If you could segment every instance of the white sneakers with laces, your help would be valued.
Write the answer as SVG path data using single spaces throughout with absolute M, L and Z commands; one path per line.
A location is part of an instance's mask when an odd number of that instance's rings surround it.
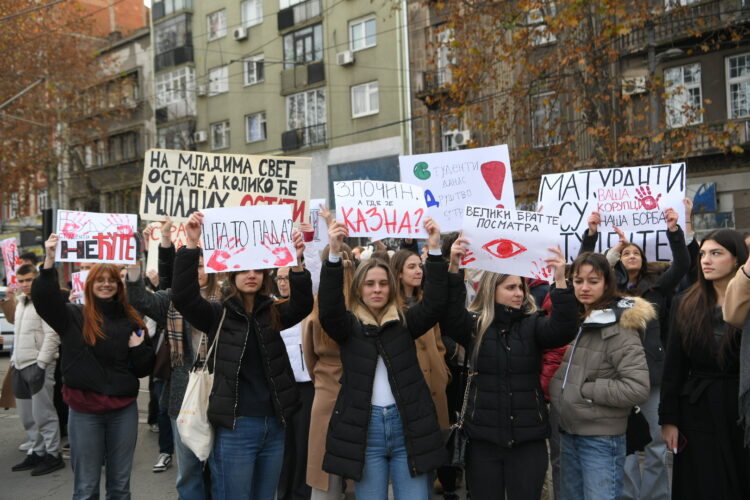
M 171 466 L 172 460 L 172 455 L 165 453 L 161 453 L 158 458 L 156 463 L 151 470 L 155 473 L 163 472 Z

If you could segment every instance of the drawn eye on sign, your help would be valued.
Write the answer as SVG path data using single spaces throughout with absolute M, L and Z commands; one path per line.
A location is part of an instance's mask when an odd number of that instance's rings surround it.
M 527 248 L 520 244 L 511 240 L 505 239 L 495 239 L 482 246 L 483 249 L 495 257 L 502 259 L 506 259 L 527 251 Z

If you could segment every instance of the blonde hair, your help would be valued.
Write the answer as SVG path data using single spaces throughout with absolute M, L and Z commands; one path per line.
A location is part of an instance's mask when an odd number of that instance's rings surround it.
M 485 271 L 480 279 L 477 290 L 477 294 L 467 309 L 471 312 L 478 313 L 478 320 L 475 332 L 474 347 L 472 354 L 472 365 L 476 367 L 477 356 L 485 333 L 494 320 L 495 316 L 495 303 L 496 288 L 500 285 L 508 278 L 515 275 L 501 274 Z M 524 314 L 533 314 L 537 309 L 536 303 L 534 299 L 531 295 L 525 279 L 519 276 L 524 297 L 521 309 Z

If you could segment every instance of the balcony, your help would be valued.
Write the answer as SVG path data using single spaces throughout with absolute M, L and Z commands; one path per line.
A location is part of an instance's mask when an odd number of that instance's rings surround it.
M 325 80 L 325 66 L 323 60 L 306 64 L 299 64 L 290 69 L 281 70 L 281 94 L 284 95 L 302 90 L 311 85 Z
M 282 151 L 288 151 L 296 150 L 307 147 L 321 146 L 326 144 L 326 123 L 290 130 L 282 133 Z
M 159 71 L 166 68 L 193 61 L 193 47 L 190 45 L 184 45 L 164 52 L 155 56 L 155 70 Z
M 452 73 L 447 67 L 436 71 L 424 71 L 415 73 L 415 79 L 414 88 L 416 97 L 424 102 L 431 109 L 435 109 L 440 98 L 446 96 L 448 92 L 446 86 L 452 82 Z
M 321 0 L 308 0 L 279 11 L 277 15 L 277 25 L 279 31 L 283 31 L 317 17 L 321 16 Z

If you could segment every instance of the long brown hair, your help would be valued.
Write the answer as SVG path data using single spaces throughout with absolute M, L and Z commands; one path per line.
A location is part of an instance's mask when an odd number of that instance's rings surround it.
M 724 362 L 728 353 L 734 348 L 737 341 L 737 329 L 730 326 L 722 340 L 718 350 L 713 339 L 714 318 L 713 311 L 717 301 L 717 295 L 712 281 L 707 280 L 699 269 L 696 282 L 684 292 L 675 317 L 676 325 L 681 337 L 683 347 L 686 352 L 691 352 L 695 350 L 707 350 L 717 356 L 720 362 Z M 742 265 L 748 258 L 748 249 L 738 231 L 726 229 L 712 231 L 701 241 L 701 250 L 705 241 L 713 241 L 720 245 L 736 257 L 738 265 Z
M 403 308 L 406 304 L 406 297 L 404 287 L 402 280 L 403 270 L 408 259 L 413 256 L 416 257 L 421 265 L 421 260 L 419 255 L 410 250 L 404 249 L 400 249 L 391 257 L 391 264 L 398 286 L 398 299 Z M 421 284 L 414 289 L 414 297 L 419 300 L 422 296 L 422 286 Z
M 584 252 L 577 257 L 572 265 L 570 275 L 575 281 L 575 277 L 584 265 L 590 265 L 594 273 L 600 275 L 605 282 L 605 287 L 602 296 L 594 303 L 590 305 L 590 310 L 607 309 L 618 297 L 618 292 L 615 274 L 605 256 L 598 253 L 588 252 Z M 586 314 L 585 307 L 578 301 L 580 318 L 585 320 Z
M 127 316 L 146 334 L 146 325 L 133 307 L 128 302 L 124 284 L 120 278 L 120 267 L 112 264 L 95 264 L 89 271 L 84 288 L 85 303 L 83 307 L 83 337 L 85 342 L 92 346 L 96 344 L 97 339 L 105 339 L 106 335 L 103 329 L 103 319 L 102 314 L 97 304 L 98 300 L 94 294 L 93 289 L 95 282 L 100 278 L 108 275 L 116 281 L 117 289 L 112 301 L 120 302 Z

